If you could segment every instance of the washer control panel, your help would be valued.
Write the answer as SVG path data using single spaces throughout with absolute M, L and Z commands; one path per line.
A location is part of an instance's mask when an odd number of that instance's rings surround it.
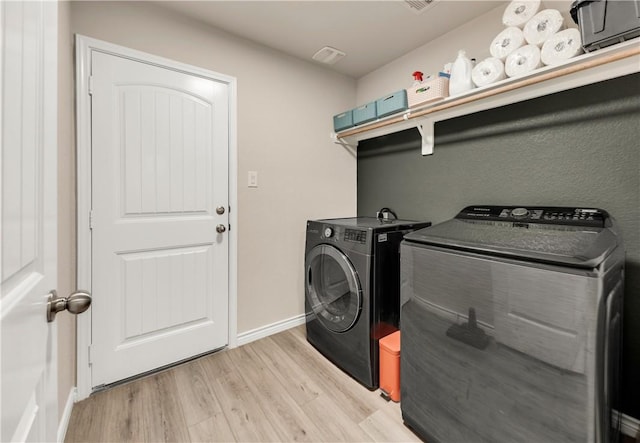
M 594 208 L 556 207 L 530 207 L 510 206 L 506 207 L 500 206 L 469 206 L 462 210 L 455 218 L 460 219 L 500 222 L 511 222 L 515 227 L 519 224 L 525 225 L 531 223 L 548 224 L 573 226 L 605 227 L 605 221 L 609 216 L 607 212 L 603 210 Z

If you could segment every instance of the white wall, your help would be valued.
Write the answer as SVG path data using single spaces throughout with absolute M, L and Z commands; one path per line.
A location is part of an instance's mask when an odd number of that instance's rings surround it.
M 440 71 L 446 63 L 455 61 L 458 50 L 463 49 L 467 52 L 467 56 L 480 61 L 490 56 L 489 48 L 492 41 L 505 27 L 502 23 L 502 16 L 506 6 L 510 3 L 506 0 L 504 5 L 494 9 L 426 44 L 412 51 L 384 66 L 358 79 L 357 86 L 357 104 L 363 104 L 392 92 L 410 87 L 413 81 L 412 72 L 419 70 L 426 74 L 434 73 Z M 561 0 L 549 1 L 543 1 L 544 8 L 558 9 L 564 17 L 564 22 L 567 27 L 577 27 L 570 18 L 569 12 L 571 0 Z
M 231 226 L 238 231 L 238 333 L 243 332 L 302 314 L 304 310 L 303 266 L 306 219 L 356 215 L 356 160 L 345 149 L 330 142 L 329 135 L 332 130 L 331 116 L 355 104 L 355 80 L 251 42 L 237 38 L 191 19 L 181 17 L 151 2 L 92 2 L 71 3 L 71 31 L 236 77 L 238 81 L 238 207 L 239 226 Z M 259 188 L 247 189 L 247 174 L 249 170 L 259 172 Z

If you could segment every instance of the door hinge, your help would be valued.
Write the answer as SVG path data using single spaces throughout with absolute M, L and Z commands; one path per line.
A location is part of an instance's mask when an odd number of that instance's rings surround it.
M 91 95 L 92 95 L 94 90 L 93 87 L 94 86 L 93 83 L 94 83 L 93 81 L 94 77 L 93 76 L 89 76 L 88 79 L 88 94 Z
M 88 348 L 88 364 L 91 365 L 92 365 L 92 345 L 89 345 Z
M 89 212 L 89 229 L 92 230 L 93 228 L 93 212 L 91 209 Z

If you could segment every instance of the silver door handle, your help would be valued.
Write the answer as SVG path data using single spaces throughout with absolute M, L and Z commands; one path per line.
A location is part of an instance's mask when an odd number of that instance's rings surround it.
M 56 290 L 52 290 L 49 294 L 47 304 L 47 321 L 51 322 L 54 320 L 57 313 L 66 310 L 70 313 L 76 315 L 86 311 L 91 304 L 92 300 L 91 295 L 85 291 L 78 291 L 73 293 L 68 297 L 58 297 Z
M 216 213 L 219 215 L 221 215 L 225 213 L 225 207 L 221 206 L 218 206 L 216 209 Z
M 224 233 L 226 230 L 226 226 L 222 224 L 220 224 L 216 226 L 216 231 L 219 233 Z

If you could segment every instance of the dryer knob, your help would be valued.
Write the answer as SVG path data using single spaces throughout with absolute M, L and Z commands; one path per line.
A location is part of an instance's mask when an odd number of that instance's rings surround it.
M 327 238 L 329 238 L 333 236 L 334 232 L 333 228 L 329 227 L 326 227 L 324 231 L 324 236 Z

